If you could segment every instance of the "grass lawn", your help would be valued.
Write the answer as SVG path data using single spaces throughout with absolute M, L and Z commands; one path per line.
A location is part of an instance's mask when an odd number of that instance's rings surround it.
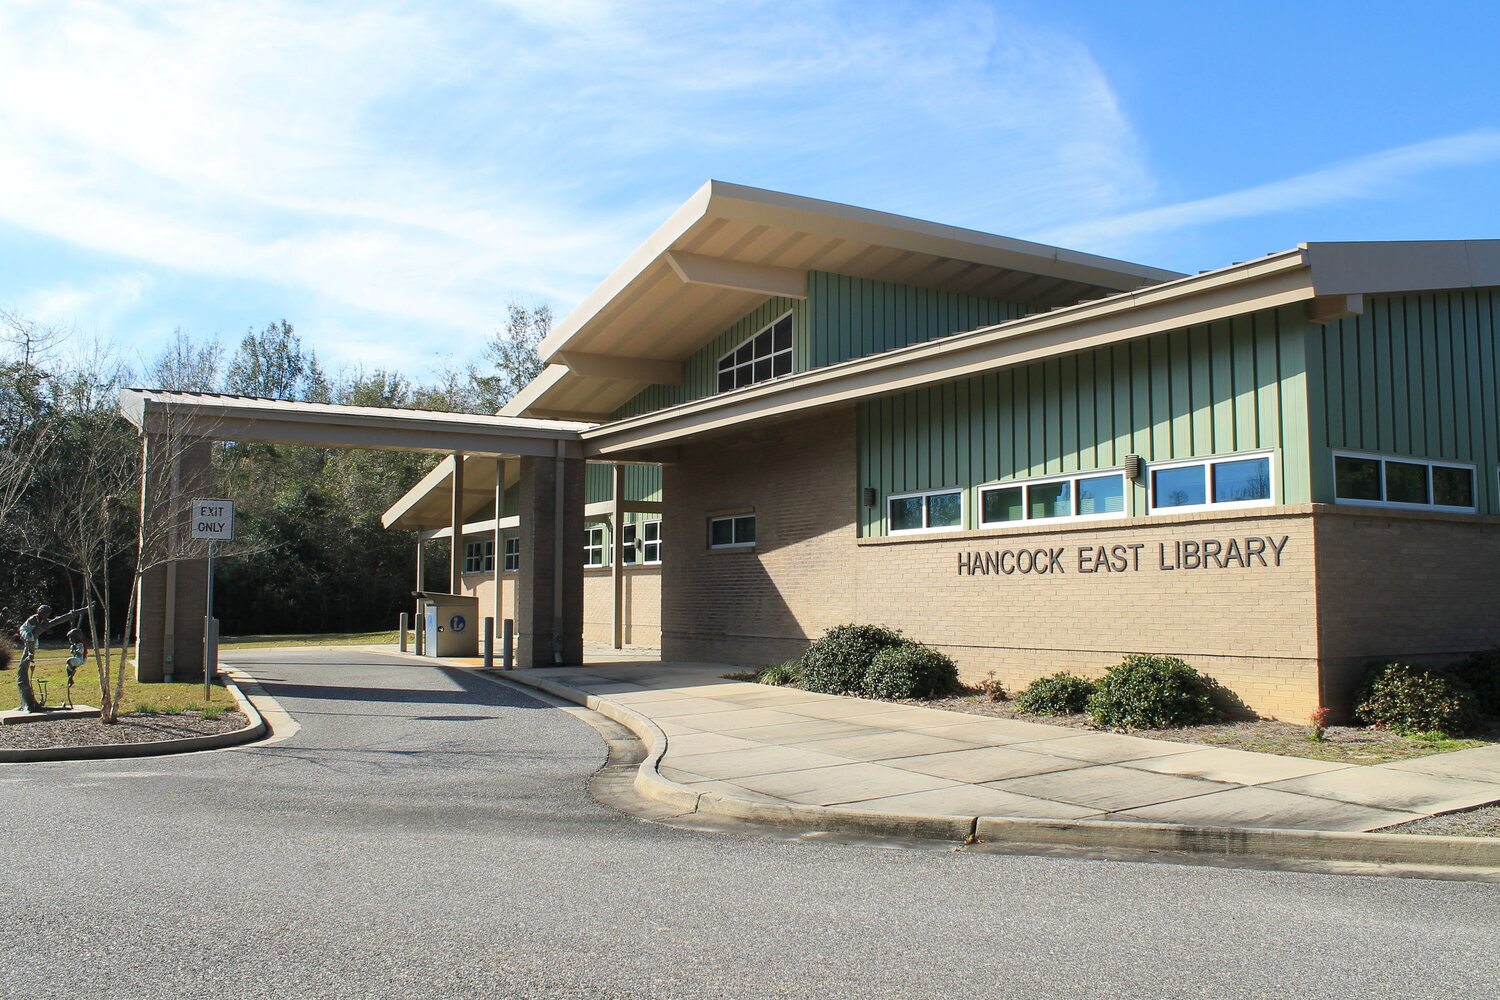
M 133 669 L 128 665 L 122 713 L 145 712 L 223 711 L 235 708 L 234 700 L 219 682 L 211 685 L 209 699 L 204 701 L 202 682 L 138 684 L 133 679 Z M 220 650 L 329 645 L 394 644 L 399 638 L 393 630 L 384 632 L 239 636 L 222 638 Z M 55 707 L 64 703 L 67 650 L 65 646 L 44 647 L 38 650 L 33 669 L 33 679 L 48 681 L 47 705 Z M 91 655 L 89 662 L 76 671 L 73 702 L 98 707 L 100 703 L 98 672 Z M 11 669 L 0 673 L 0 707 L 11 708 L 19 704 L 19 696 L 15 691 L 15 666 L 20 654 L 18 650 L 13 653 Z M 40 686 L 33 687 L 41 695 Z
M 313 646 L 395 644 L 400 640 L 397 630 L 375 632 L 267 635 L 256 635 L 220 637 L 220 650 L 237 649 Z

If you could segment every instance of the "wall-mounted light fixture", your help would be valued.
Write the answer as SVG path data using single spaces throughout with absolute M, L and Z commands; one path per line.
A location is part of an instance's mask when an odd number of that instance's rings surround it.
M 862 491 L 862 502 L 864 507 L 873 507 L 876 505 L 877 493 L 875 487 L 864 487 Z
M 1126 456 L 1124 468 L 1124 474 L 1129 479 L 1135 480 L 1141 477 L 1143 470 L 1143 461 L 1140 455 L 1131 454 Z

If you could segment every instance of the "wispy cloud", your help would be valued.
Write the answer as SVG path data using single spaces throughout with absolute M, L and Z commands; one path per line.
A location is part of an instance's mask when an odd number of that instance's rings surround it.
M 1382 197 L 1413 177 L 1448 168 L 1500 161 L 1500 129 L 1480 129 L 1391 149 L 1290 178 L 1224 194 L 1042 230 L 1030 237 L 1050 244 L 1101 250 L 1127 245 L 1141 237 L 1253 217 L 1323 206 L 1339 202 Z
M 517 292 L 543 297 L 566 309 L 703 180 L 717 177 L 1003 231 L 1045 225 L 1066 211 L 1104 212 L 1151 194 L 1132 130 L 1102 72 L 1081 45 L 970 0 L 713 4 L 680 0 L 510 0 L 449 5 L 298 0 L 196 3 L 185 0 L 15 0 L 0 12 L 0 221 L 125 261 L 113 269 L 200 276 L 297 291 L 328 337 L 386 339 L 381 355 L 418 358 L 439 342 L 470 350 Z M 19 302 L 35 289 L 7 288 L 0 276 L 0 297 Z M 146 287 L 142 313 L 162 312 Z

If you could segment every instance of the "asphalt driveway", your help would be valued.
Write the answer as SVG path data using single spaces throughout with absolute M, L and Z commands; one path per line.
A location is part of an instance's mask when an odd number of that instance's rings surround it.
M 0 766 L 0 828 L 10 905 L 0 946 L 0 997 L 579 997 L 1331 997 L 1492 995 L 1500 962 L 1500 886 L 916 850 L 692 832 L 644 823 L 593 802 L 585 782 L 606 757 L 601 739 L 583 722 L 474 674 L 358 649 L 259 650 L 234 656 L 303 726 L 281 744 L 169 758 Z

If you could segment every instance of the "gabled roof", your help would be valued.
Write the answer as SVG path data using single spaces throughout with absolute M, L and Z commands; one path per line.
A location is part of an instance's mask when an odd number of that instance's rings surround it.
M 1181 277 L 1176 272 L 857 207 L 710 180 L 544 339 L 539 349 L 549 368 L 501 411 L 505 414 L 603 419 L 647 385 L 680 380 L 680 362 L 771 296 L 805 297 L 810 269 L 1049 308 Z

